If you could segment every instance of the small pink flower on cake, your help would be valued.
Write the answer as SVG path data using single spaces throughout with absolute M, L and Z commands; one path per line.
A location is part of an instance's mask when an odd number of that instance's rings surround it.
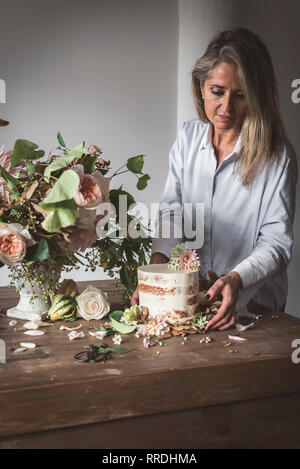
M 171 269 L 176 270 L 198 270 L 200 267 L 200 261 L 196 252 L 196 250 L 187 249 L 184 243 L 177 245 L 177 246 L 171 250 L 171 259 L 168 264 Z
M 158 317 L 152 318 L 150 319 L 143 324 L 138 325 L 137 328 L 137 334 L 143 336 L 162 336 L 170 331 L 170 327 L 169 324 L 164 321 L 164 320 L 157 316 Z

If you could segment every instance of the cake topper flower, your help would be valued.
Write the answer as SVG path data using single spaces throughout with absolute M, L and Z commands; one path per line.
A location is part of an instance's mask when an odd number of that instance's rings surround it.
M 200 267 L 200 261 L 196 252 L 196 250 L 192 250 L 187 248 L 184 243 L 178 245 L 171 250 L 171 259 L 168 264 L 169 268 L 179 271 L 184 270 L 198 270 Z

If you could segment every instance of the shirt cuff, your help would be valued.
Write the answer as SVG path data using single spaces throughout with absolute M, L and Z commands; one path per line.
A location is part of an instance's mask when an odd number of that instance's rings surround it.
M 243 261 L 232 269 L 232 271 L 235 271 L 240 275 L 242 283 L 242 290 L 244 290 L 259 283 L 261 283 L 261 273 L 258 273 L 254 267 L 249 263 L 247 261 Z

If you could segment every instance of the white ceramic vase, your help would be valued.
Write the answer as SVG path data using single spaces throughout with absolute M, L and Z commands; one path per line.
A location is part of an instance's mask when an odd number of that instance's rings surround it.
M 34 320 L 36 319 L 41 320 L 47 313 L 50 307 L 49 303 L 45 302 L 43 295 L 43 291 L 39 287 L 35 286 L 32 288 L 30 284 L 26 284 L 22 289 L 21 287 L 19 292 L 20 296 L 19 302 L 16 306 L 11 308 L 7 310 L 7 316 L 9 317 L 27 320 Z M 31 303 L 30 300 L 33 295 L 37 296 Z

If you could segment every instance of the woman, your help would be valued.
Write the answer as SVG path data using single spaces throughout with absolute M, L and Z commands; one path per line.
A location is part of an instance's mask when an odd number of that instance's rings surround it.
M 210 44 L 205 53 L 196 63 L 192 72 L 193 96 L 199 118 L 184 123 L 170 153 L 170 167 L 162 202 L 204 203 L 204 243 L 198 254 L 202 264 L 200 275 L 206 277 L 207 271 L 214 270 L 220 277 L 207 292 L 207 297 L 211 299 L 221 292 L 223 297 L 222 306 L 208 324 L 207 329 L 226 329 L 235 325 L 235 312 L 242 312 L 251 299 L 273 310 L 284 309 L 287 295 L 287 267 L 291 259 L 297 175 L 297 164 L 291 145 L 286 138 L 279 110 L 277 87 L 270 55 L 261 40 L 249 30 L 241 28 L 220 33 Z M 170 249 L 181 240 L 160 238 L 153 241 L 151 264 L 168 262 Z M 167 214 L 162 209 L 159 221 L 163 224 Z M 138 302 L 138 289 L 132 297 L 132 305 Z

